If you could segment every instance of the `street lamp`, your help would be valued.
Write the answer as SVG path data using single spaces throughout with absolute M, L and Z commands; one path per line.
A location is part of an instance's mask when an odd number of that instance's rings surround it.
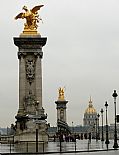
M 99 127 L 99 116 L 100 118 L 99 112 L 97 116 L 98 118 L 98 139 L 100 139 Z
M 113 91 L 115 92 L 111 95 L 114 97 L 114 101 L 115 111 L 115 126 L 114 139 L 114 143 L 113 147 L 114 149 L 118 148 L 117 137 L 116 123 L 117 118 L 116 117 L 116 97 L 118 96 L 116 92 L 116 90 Z
M 72 134 L 74 134 L 74 129 L 73 120 L 72 123 Z
M 104 141 L 104 137 L 103 130 L 103 112 L 104 112 L 102 108 L 101 107 L 101 111 L 99 112 L 101 112 L 102 120 L 102 137 L 101 141 Z
M 96 142 L 98 140 L 97 131 L 97 118 L 95 119 L 96 129 Z M 96 115 L 96 117 L 97 117 L 97 116 Z
M 109 141 L 108 134 L 108 125 L 107 114 L 107 110 L 108 104 L 106 100 L 105 104 L 106 110 L 106 139 L 105 144 L 107 144 L 107 150 L 108 148 Z
M 38 123 L 36 121 L 36 152 L 38 152 Z M 38 117 L 38 109 L 39 101 L 36 101 L 35 104 L 36 113 L 36 117 Z

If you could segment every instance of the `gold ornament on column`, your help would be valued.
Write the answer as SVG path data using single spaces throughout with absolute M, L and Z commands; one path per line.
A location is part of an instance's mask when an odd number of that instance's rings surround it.
M 37 30 L 39 21 L 43 19 L 39 18 L 38 10 L 41 10 L 39 9 L 45 5 L 40 5 L 38 6 L 33 7 L 30 11 L 27 7 L 28 6 L 24 6 L 22 9 L 26 12 L 22 12 L 18 14 L 15 18 L 16 20 L 19 19 L 26 19 L 26 23 L 24 25 L 24 30 L 22 35 L 26 34 L 27 36 L 28 34 L 31 35 L 37 34 Z
M 64 93 L 64 88 L 61 88 L 61 87 L 57 90 L 59 91 L 59 95 L 58 100 L 65 100 Z

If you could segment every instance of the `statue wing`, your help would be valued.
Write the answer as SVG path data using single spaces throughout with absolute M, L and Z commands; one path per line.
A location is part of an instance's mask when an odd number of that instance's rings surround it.
M 23 18 L 23 14 L 25 13 L 20 13 L 15 17 L 16 21 L 18 18 Z
M 38 6 L 34 6 L 36 7 L 32 8 L 31 12 L 34 13 L 38 11 L 39 10 L 41 10 L 39 9 L 45 5 L 40 5 Z

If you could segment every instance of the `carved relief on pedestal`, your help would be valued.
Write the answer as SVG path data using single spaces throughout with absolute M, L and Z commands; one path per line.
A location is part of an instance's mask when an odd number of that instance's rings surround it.
M 64 121 L 64 109 L 61 109 L 60 112 L 60 120 Z
M 24 99 L 24 108 L 26 113 L 33 114 L 36 110 L 35 109 L 35 105 L 36 99 L 35 95 L 32 94 L 32 91 L 29 91 L 29 93 Z
M 30 84 L 32 83 L 35 77 L 35 60 L 32 58 L 27 58 L 26 61 L 26 77 Z

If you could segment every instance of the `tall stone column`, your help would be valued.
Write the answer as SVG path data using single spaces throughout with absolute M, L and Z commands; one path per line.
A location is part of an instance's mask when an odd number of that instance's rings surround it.
M 66 116 L 66 104 L 69 102 L 65 100 L 64 101 L 60 101 L 59 100 L 55 101 L 55 102 L 57 106 L 56 108 L 57 110 L 57 121 L 59 121 L 59 120 L 64 122 L 67 123 Z
M 56 105 L 57 113 L 57 124 L 58 132 L 60 135 L 62 131 L 62 134 L 65 134 L 70 133 L 70 130 L 67 123 L 66 116 L 66 107 L 67 109 L 66 105 L 68 102 L 69 101 L 65 100 L 64 93 L 64 89 L 63 88 L 59 88 L 59 96 L 57 101 L 55 101 Z
M 25 11 L 20 13 L 15 17 L 16 21 L 18 19 L 25 19 L 26 21 L 24 24 L 24 28 L 22 33 L 21 33 L 19 37 L 15 37 L 14 39 L 14 43 L 18 48 L 19 70 L 19 107 L 18 112 L 15 118 L 17 119 L 15 127 L 16 128 L 15 137 L 15 141 L 37 141 L 35 140 L 41 141 L 48 142 L 48 138 L 47 129 L 48 125 L 46 124 L 47 120 L 46 122 L 47 115 L 44 114 L 44 109 L 42 106 L 42 63 L 41 61 L 43 56 L 42 47 L 46 44 L 47 38 L 41 37 L 40 33 L 37 31 L 38 25 L 41 19 L 38 12 L 44 5 L 37 5 L 30 9 L 26 6 L 23 6 L 22 11 L 24 10 Z M 37 137 L 36 135 L 37 132 Z
M 39 109 L 43 108 L 42 107 L 42 73 L 41 60 L 43 56 L 42 48 L 46 43 L 47 38 L 36 37 L 28 37 L 30 38 L 24 37 L 25 38 L 20 37 L 18 38 L 14 38 L 14 43 L 17 47 L 18 45 L 19 53 L 18 51 L 19 65 L 19 108 L 18 113 L 25 114 L 25 97 L 26 99 L 29 95 L 29 93 L 34 96 L 34 101 L 38 101 L 39 103 Z
M 48 136 L 46 132 L 47 125 L 45 119 L 48 117 L 44 114 L 44 110 L 42 106 L 42 62 L 43 54 L 42 47 L 46 44 L 47 38 L 44 38 L 39 35 L 26 35 L 15 38 L 14 39 L 14 43 L 18 48 L 19 69 L 19 107 L 18 112 L 16 116 L 17 121 L 16 122 L 16 138 L 19 134 L 20 140 L 18 141 L 25 140 L 29 140 L 33 141 L 34 137 L 35 139 L 35 135 L 36 125 L 39 130 L 39 140 L 42 141 L 48 141 Z M 25 135 L 23 134 L 26 133 Z

